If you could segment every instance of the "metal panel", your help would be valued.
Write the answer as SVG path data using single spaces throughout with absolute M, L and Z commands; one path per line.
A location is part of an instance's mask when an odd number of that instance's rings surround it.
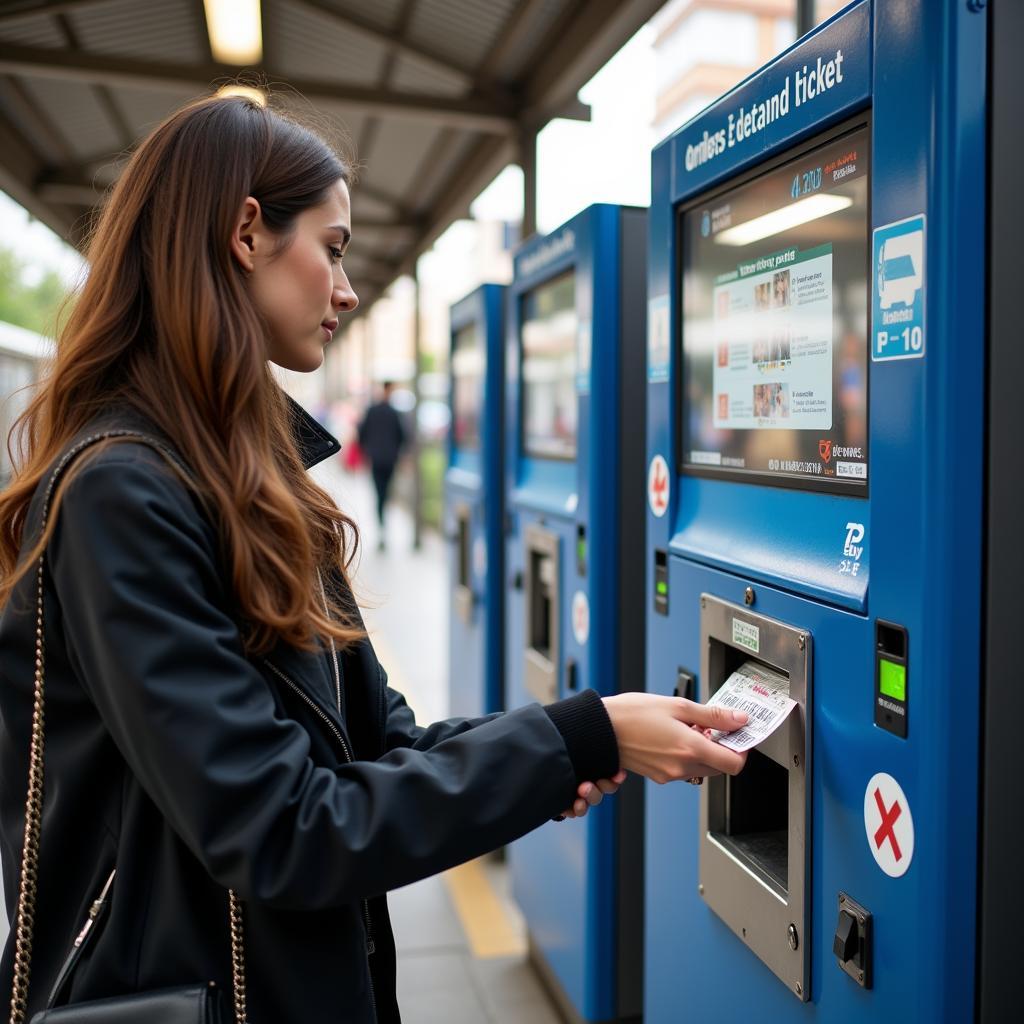
M 337 9 L 341 15 L 350 12 L 361 20 L 376 25 L 382 30 L 390 30 L 398 18 L 399 12 L 405 0 L 376 0 L 372 3 L 367 3 L 363 0 L 324 0 L 325 3 Z
M 65 37 L 51 16 L 27 16 L 22 20 L 13 20 L 0 24 L 0 40 L 33 46 L 63 48 L 66 44 Z
M 537 42 L 546 38 L 547 34 L 570 6 L 571 0 L 543 0 L 532 5 L 537 9 L 529 14 L 530 22 L 518 36 L 505 53 L 501 54 L 498 62 L 490 66 L 479 67 L 481 71 L 492 77 L 507 80 L 519 78 L 525 66 L 537 58 Z
M 729 776 L 709 777 L 701 793 L 699 834 L 700 852 L 700 892 L 707 904 L 803 1002 L 809 999 L 810 936 L 809 927 L 810 808 L 807 781 L 811 767 L 812 708 L 811 643 L 809 632 L 751 612 L 749 608 L 731 604 L 710 594 L 701 594 L 701 700 L 706 703 L 749 652 L 736 650 L 733 639 L 735 620 L 759 630 L 759 659 L 788 676 L 790 697 L 798 703 L 783 727 L 758 748 L 786 773 L 786 820 L 785 824 L 786 884 L 766 871 L 761 857 L 737 844 L 728 834 L 732 815 L 743 810 L 736 806 L 740 799 Z M 745 799 L 768 798 L 764 790 L 759 794 L 745 793 Z
M 197 14 L 198 5 L 189 0 L 163 0 L 159 3 L 138 3 L 134 0 L 107 0 L 69 11 L 67 16 L 83 50 L 100 54 L 173 63 L 198 63 L 206 58 L 205 24 Z
M 324 81 L 373 86 L 377 85 L 386 53 L 386 46 L 348 28 L 326 13 L 279 3 L 267 7 L 268 33 L 273 33 L 276 67 L 270 70 L 300 78 L 314 78 Z
M 183 88 L 179 93 L 164 89 L 158 90 L 136 88 L 110 87 L 115 101 L 137 137 L 142 138 L 173 112 L 191 100 L 205 94 Z
M 120 135 L 93 90 L 74 83 L 39 77 L 25 79 L 25 88 L 48 112 L 53 122 L 67 140 L 72 149 L 81 157 L 91 156 L 100 151 L 114 152 L 120 149 L 122 144 Z
M 1019 468 L 1019 383 L 1024 377 L 1024 347 L 1021 343 L 1018 255 L 1024 211 L 1019 172 L 1024 160 L 1024 138 L 1020 130 L 1020 98 L 1024 93 L 1024 63 L 1019 59 L 1024 45 L 1024 5 L 1009 3 L 991 5 L 989 43 L 992 48 L 989 88 L 991 102 L 989 240 L 989 326 L 987 495 L 986 632 L 983 717 L 982 805 L 978 1020 L 983 1024 L 1009 1021 L 1020 1011 L 1016 937 L 1021 903 L 1019 873 L 1022 828 L 1019 785 L 1015 769 L 1020 747 L 1019 724 L 1024 718 L 1024 690 L 1019 683 L 1019 593 L 1024 571 L 1024 552 L 1019 537 L 1024 494 Z
M 364 172 L 365 179 L 375 188 L 397 195 L 409 194 L 406 199 L 408 206 L 417 207 L 425 197 L 416 193 L 416 181 L 421 162 L 426 155 L 436 134 L 434 127 L 425 123 L 388 119 L 382 121 Z
M 471 67 L 477 64 L 498 36 L 504 23 L 516 6 L 515 0 L 490 0 L 486 4 L 474 0 L 422 0 L 417 3 L 407 36 L 412 40 L 458 66 Z
M 409 56 L 398 56 L 390 80 L 390 85 L 397 90 L 425 93 L 442 96 L 463 96 L 466 92 L 466 88 L 460 75 L 446 75 L 436 68 L 428 66 Z
M 47 132 L 39 131 L 34 113 L 23 101 L 7 76 L 0 76 L 0 113 L 11 121 L 26 139 L 30 141 L 33 148 L 47 164 L 55 165 L 62 162 L 62 154 L 55 141 L 51 141 Z M 24 87 L 24 83 L 18 80 L 19 86 Z

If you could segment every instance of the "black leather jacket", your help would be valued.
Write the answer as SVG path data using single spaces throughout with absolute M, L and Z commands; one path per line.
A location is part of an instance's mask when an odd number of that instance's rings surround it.
M 111 869 L 118 868 L 108 913 L 78 963 L 65 993 L 69 1002 L 210 980 L 231 996 L 228 886 L 243 900 L 249 1017 L 252 1024 L 397 1021 L 394 945 L 384 893 L 510 842 L 568 807 L 578 781 L 614 774 L 618 752 L 604 708 L 592 691 L 545 708 L 535 705 L 482 719 L 443 721 L 424 730 L 388 682 L 368 641 L 339 656 L 343 680 L 340 712 L 329 651 L 308 654 L 282 645 L 266 659 L 247 660 L 242 649 L 215 528 L 157 451 L 130 441 L 101 454 L 75 478 L 65 495 L 47 554 L 45 575 L 46 779 L 29 1015 L 44 1006 L 61 964 Z M 8 917 L 14 922 L 19 881 L 33 688 L 36 573 L 27 574 L 0 615 L 0 839 Z M 338 451 L 337 442 L 293 402 L 295 435 L 307 467 Z M 129 410 L 113 410 L 80 436 L 115 427 L 160 436 L 153 426 Z M 14 935 L 3 952 L 0 999 L 11 991 Z M 37 536 L 43 481 L 34 501 L 26 536 Z

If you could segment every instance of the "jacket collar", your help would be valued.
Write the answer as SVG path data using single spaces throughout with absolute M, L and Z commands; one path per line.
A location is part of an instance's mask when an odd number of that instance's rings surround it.
M 289 412 L 292 435 L 304 466 L 307 470 L 340 451 L 341 446 L 338 440 L 332 435 L 297 402 L 282 389 Z M 88 430 L 116 427 L 139 429 L 164 437 L 163 433 L 147 418 L 127 406 L 113 409 L 89 426 Z
M 333 436 L 296 401 L 285 392 L 285 398 L 291 413 L 293 436 L 304 465 L 307 470 L 340 451 L 341 446 L 337 439 Z

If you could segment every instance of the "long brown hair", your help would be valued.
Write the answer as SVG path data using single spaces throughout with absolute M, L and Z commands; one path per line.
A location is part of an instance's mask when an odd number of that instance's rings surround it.
M 57 519 L 60 492 L 55 494 L 47 529 L 30 552 L 21 552 L 29 505 L 42 476 L 65 444 L 96 416 L 118 402 L 139 410 L 171 439 L 195 477 L 191 486 L 219 527 L 223 557 L 242 622 L 244 647 L 251 656 L 267 653 L 279 639 L 310 651 L 319 635 L 347 646 L 363 636 L 348 588 L 348 571 L 359 541 L 355 525 L 306 474 L 291 431 L 287 403 L 267 363 L 265 326 L 248 294 L 242 271 L 230 253 L 229 239 L 245 197 L 257 198 L 265 221 L 286 246 L 297 214 L 321 202 L 338 179 L 350 182 L 350 166 L 313 131 L 251 100 L 233 97 L 196 100 L 171 116 L 138 147 L 107 201 L 88 246 L 89 276 L 58 340 L 55 361 L 12 431 L 26 457 L 0 500 L 0 608 L 45 547 Z M 331 617 L 325 616 L 316 570 L 322 570 Z M 62 491 L 88 455 L 72 464 Z

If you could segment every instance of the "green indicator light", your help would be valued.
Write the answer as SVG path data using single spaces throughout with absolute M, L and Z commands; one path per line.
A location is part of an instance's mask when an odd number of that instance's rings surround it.
M 584 541 L 579 541 L 577 547 L 577 554 L 579 559 L 584 559 L 586 552 L 586 545 Z
M 879 686 L 882 694 L 893 699 L 901 701 L 906 701 L 906 666 L 880 658 Z
M 667 583 L 663 581 L 659 581 L 656 585 L 656 590 L 659 595 L 666 595 L 668 590 Z

